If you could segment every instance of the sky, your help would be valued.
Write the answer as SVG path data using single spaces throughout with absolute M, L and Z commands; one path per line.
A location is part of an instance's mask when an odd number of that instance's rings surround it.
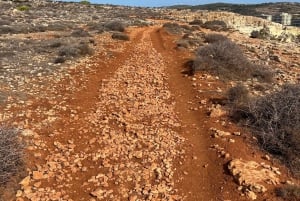
M 300 0 L 249 0 L 91 0 L 89 1 L 93 3 L 106 4 L 124 5 L 133 6 L 137 6 L 154 7 L 185 4 L 190 5 L 195 5 L 211 3 L 222 2 L 229 3 L 250 4 L 260 3 L 275 2 L 300 2 Z M 72 0 L 75 1 L 77 0 Z

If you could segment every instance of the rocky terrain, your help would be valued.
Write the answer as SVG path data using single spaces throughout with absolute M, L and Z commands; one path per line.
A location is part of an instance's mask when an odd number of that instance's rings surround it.
M 189 9 L 192 11 L 204 10 L 211 11 L 223 11 L 235 13 L 240 14 L 246 16 L 253 16 L 260 17 L 264 15 L 272 15 L 274 21 L 274 16 L 279 17 L 281 13 L 288 13 L 293 15 L 292 21 L 292 25 L 296 26 L 300 26 L 299 21 L 300 3 L 295 1 L 293 2 L 278 2 L 274 3 L 250 4 L 241 4 L 219 3 L 215 3 L 203 5 L 190 6 L 186 5 L 179 5 L 171 6 L 172 9 L 185 10 Z
M 25 148 L 23 168 L 0 187 L 0 200 L 36 201 L 41 200 L 127 200 L 131 201 L 144 200 L 272 200 L 276 201 L 298 199 L 276 195 L 276 190 L 286 184 L 299 185 L 299 179 L 280 160 L 259 148 L 257 140 L 250 131 L 232 121 L 228 114 L 225 97 L 228 90 L 242 81 L 226 80 L 202 70 L 189 77 L 186 64 L 195 57 L 195 51 L 200 47 L 207 45 L 207 34 L 222 34 L 238 45 L 249 60 L 257 65 L 264 65 L 274 74 L 274 80 L 269 83 L 263 83 L 256 79 L 246 79 L 243 83 L 253 97 L 269 94 L 287 84 L 299 84 L 300 78 L 299 43 L 296 39 L 299 29 L 283 30 L 281 26 L 261 19 L 241 16 L 231 13 L 178 11 L 171 9 L 155 9 L 42 1 L 24 2 L 0 1 L 0 123 L 18 129 Z M 269 27 L 272 35 L 281 36 L 284 31 L 294 36 L 289 39 L 279 37 L 261 38 L 250 38 L 249 34 L 256 26 Z M 220 19 L 221 15 L 227 27 L 214 29 L 201 23 Z

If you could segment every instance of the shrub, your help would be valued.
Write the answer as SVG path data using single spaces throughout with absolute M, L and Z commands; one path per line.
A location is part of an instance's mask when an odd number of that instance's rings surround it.
M 205 42 L 209 43 L 213 43 L 221 41 L 229 40 L 230 39 L 225 36 L 221 34 L 207 34 L 203 37 L 205 38 Z
M 90 2 L 87 0 L 83 0 L 79 2 L 81 3 L 80 4 L 86 5 L 90 5 Z
M 191 25 L 199 25 L 199 26 L 203 25 L 203 21 L 198 19 L 196 19 L 188 23 Z
M 272 36 L 271 35 L 270 29 L 269 28 L 265 26 L 264 28 L 258 31 L 255 30 L 251 32 L 251 36 L 249 37 L 253 38 L 266 39 L 271 39 Z
M 27 11 L 31 8 L 29 6 L 23 5 L 22 6 L 18 6 L 16 9 L 20 11 Z
M 68 27 L 63 24 L 62 24 L 58 22 L 54 22 L 54 23 L 48 25 L 46 28 L 48 31 L 64 31 L 68 29 Z
M 185 32 L 190 32 L 196 30 L 192 27 L 187 25 L 180 25 L 180 28 Z
M 296 176 L 300 176 L 300 84 L 293 85 L 285 85 L 281 90 L 262 97 L 250 100 L 248 105 L 245 105 L 241 111 L 238 107 L 236 112 L 241 112 L 244 114 L 239 116 L 240 117 L 239 121 L 244 121 L 253 131 L 256 136 L 261 147 L 272 154 L 276 156 L 280 159 L 294 172 Z
M 217 20 L 213 20 L 215 21 L 208 21 L 203 24 L 202 27 L 208 29 L 215 31 L 224 31 L 228 30 L 227 24 L 223 21 Z
M 75 57 L 82 56 L 90 54 L 92 54 L 93 51 L 92 50 L 89 46 L 88 44 L 84 43 L 79 43 L 81 44 L 73 45 L 69 45 L 64 47 L 59 50 L 58 54 L 59 56 L 70 57 Z
M 168 32 L 174 34 L 180 34 L 182 33 L 182 29 L 180 25 L 176 23 L 165 23 L 163 26 L 164 29 Z
M 265 67 L 258 65 L 253 64 L 244 56 L 242 51 L 239 46 L 229 40 L 220 40 L 202 47 L 197 50 L 196 54 L 196 58 L 193 65 L 194 72 L 199 71 L 207 71 L 220 77 L 225 79 L 238 80 L 244 80 L 255 77 L 260 81 L 268 81 L 272 80 L 272 73 Z
M 58 41 L 54 41 L 50 43 L 49 46 L 49 47 L 53 48 L 57 48 L 62 46 L 63 45 L 62 42 Z
M 274 75 L 273 71 L 272 71 L 268 68 L 265 66 L 254 64 L 252 64 L 252 70 L 251 75 L 252 77 L 257 79 L 259 81 L 271 83 L 273 80 Z
M 124 32 L 125 30 L 125 26 L 122 22 L 118 21 L 111 21 L 113 22 L 109 22 L 105 24 L 104 25 L 104 26 L 107 30 L 112 31 Z
M 151 25 L 151 23 L 147 21 L 143 20 L 139 20 L 141 19 L 137 20 L 133 20 L 135 21 L 131 22 L 131 26 L 144 27 L 149 27 L 147 26 Z
M 105 29 L 104 25 L 100 23 L 89 23 L 88 26 L 88 30 L 92 31 L 96 31 L 98 33 L 103 33 Z
M 250 70 L 249 65 L 249 61 L 244 57 L 240 48 L 234 43 L 228 40 L 224 40 L 226 41 L 221 41 L 207 45 L 198 49 L 196 55 L 197 57 L 194 63 L 193 67 L 195 71 L 202 71 L 204 70 L 217 75 L 226 79 L 245 79 L 249 76 Z
M 74 30 L 71 34 L 72 37 L 90 37 L 91 35 L 86 31 L 82 29 L 76 29 L 78 30 Z
M 58 57 L 54 59 L 54 63 L 56 64 L 63 63 L 67 60 L 66 59 L 65 57 Z
M 236 105 L 234 106 L 241 105 L 245 105 L 249 100 L 249 92 L 247 88 L 244 85 L 240 84 L 239 84 L 234 87 L 230 88 L 227 93 L 227 98 L 228 96 L 229 103 Z
M 0 128 L 0 161 L 1 159 L 0 168 L 0 185 L 4 185 L 10 180 L 12 176 L 16 175 L 21 169 L 23 165 L 23 147 L 22 143 L 18 137 L 19 132 L 15 129 L 2 126 Z
M 177 41 L 176 46 L 177 44 L 177 48 L 188 48 L 190 45 L 189 41 L 185 39 L 180 39 L 182 40 Z
M 276 195 L 285 199 L 286 200 L 292 201 L 296 201 L 300 200 L 300 186 L 294 185 L 285 185 L 281 187 L 276 189 Z
M 129 36 L 123 33 L 115 32 L 117 33 L 114 33 L 112 34 L 112 38 L 115 39 L 120 40 L 129 41 Z

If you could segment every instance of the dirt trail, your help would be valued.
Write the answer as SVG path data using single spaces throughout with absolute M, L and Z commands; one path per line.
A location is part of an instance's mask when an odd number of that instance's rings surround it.
M 121 53 L 105 64 L 99 65 L 100 59 L 91 62 L 90 66 L 93 71 L 87 75 L 84 81 L 74 75 L 73 85 L 81 88 L 72 94 L 65 89 L 71 83 L 61 83 L 57 86 L 52 86 L 56 91 L 55 96 L 63 100 L 59 107 L 55 107 L 59 101 L 34 101 L 31 105 L 35 123 L 31 121 L 29 136 L 32 140 L 28 150 L 28 175 L 22 182 L 22 187 L 17 194 L 17 200 L 66 200 L 70 201 L 103 200 L 195 200 L 199 201 L 222 200 L 222 166 L 218 164 L 218 160 L 213 152 L 209 150 L 209 136 L 205 134 L 210 124 L 206 125 L 206 114 L 202 111 L 190 111 L 190 102 L 194 100 L 195 94 L 188 79 L 183 77 L 180 72 L 187 53 L 175 51 L 171 36 L 161 32 L 158 27 L 130 29 L 131 42 L 126 44 Z M 50 124 L 38 124 L 39 119 L 38 108 L 46 108 L 51 115 L 57 117 Z M 56 108 L 55 112 L 50 108 Z

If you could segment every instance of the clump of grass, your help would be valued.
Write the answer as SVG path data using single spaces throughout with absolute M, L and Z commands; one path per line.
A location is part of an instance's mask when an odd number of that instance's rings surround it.
M 300 199 L 300 186 L 296 185 L 285 185 L 281 187 L 276 189 L 276 195 L 279 197 L 281 197 L 285 199 L 285 200 L 292 201 L 299 201 Z
M 18 6 L 16 9 L 20 11 L 27 11 L 31 8 L 29 6 L 23 5 L 22 6 Z
M 21 169 L 23 165 L 23 145 L 21 141 L 18 136 L 19 132 L 19 131 L 13 128 L 9 128 L 4 126 L 0 126 L 0 161 L 1 159 L 0 168 L 0 184 L 1 186 L 6 184 L 6 183 L 10 181 L 11 177 L 12 177 L 18 174 L 18 173 Z
M 213 43 L 222 41 L 229 40 L 229 38 L 221 34 L 207 34 L 204 36 L 205 42 L 209 43 Z
M 130 40 L 129 36 L 127 34 L 123 33 L 115 32 L 117 33 L 113 33 L 112 36 L 113 39 L 121 40 L 128 41 Z
M 285 85 L 281 90 L 262 97 L 250 99 L 233 105 L 232 116 L 236 121 L 244 122 L 245 125 L 250 127 L 257 138 L 259 143 L 262 148 L 282 160 L 292 171 L 296 176 L 300 176 L 300 84 L 295 84 L 293 85 Z

